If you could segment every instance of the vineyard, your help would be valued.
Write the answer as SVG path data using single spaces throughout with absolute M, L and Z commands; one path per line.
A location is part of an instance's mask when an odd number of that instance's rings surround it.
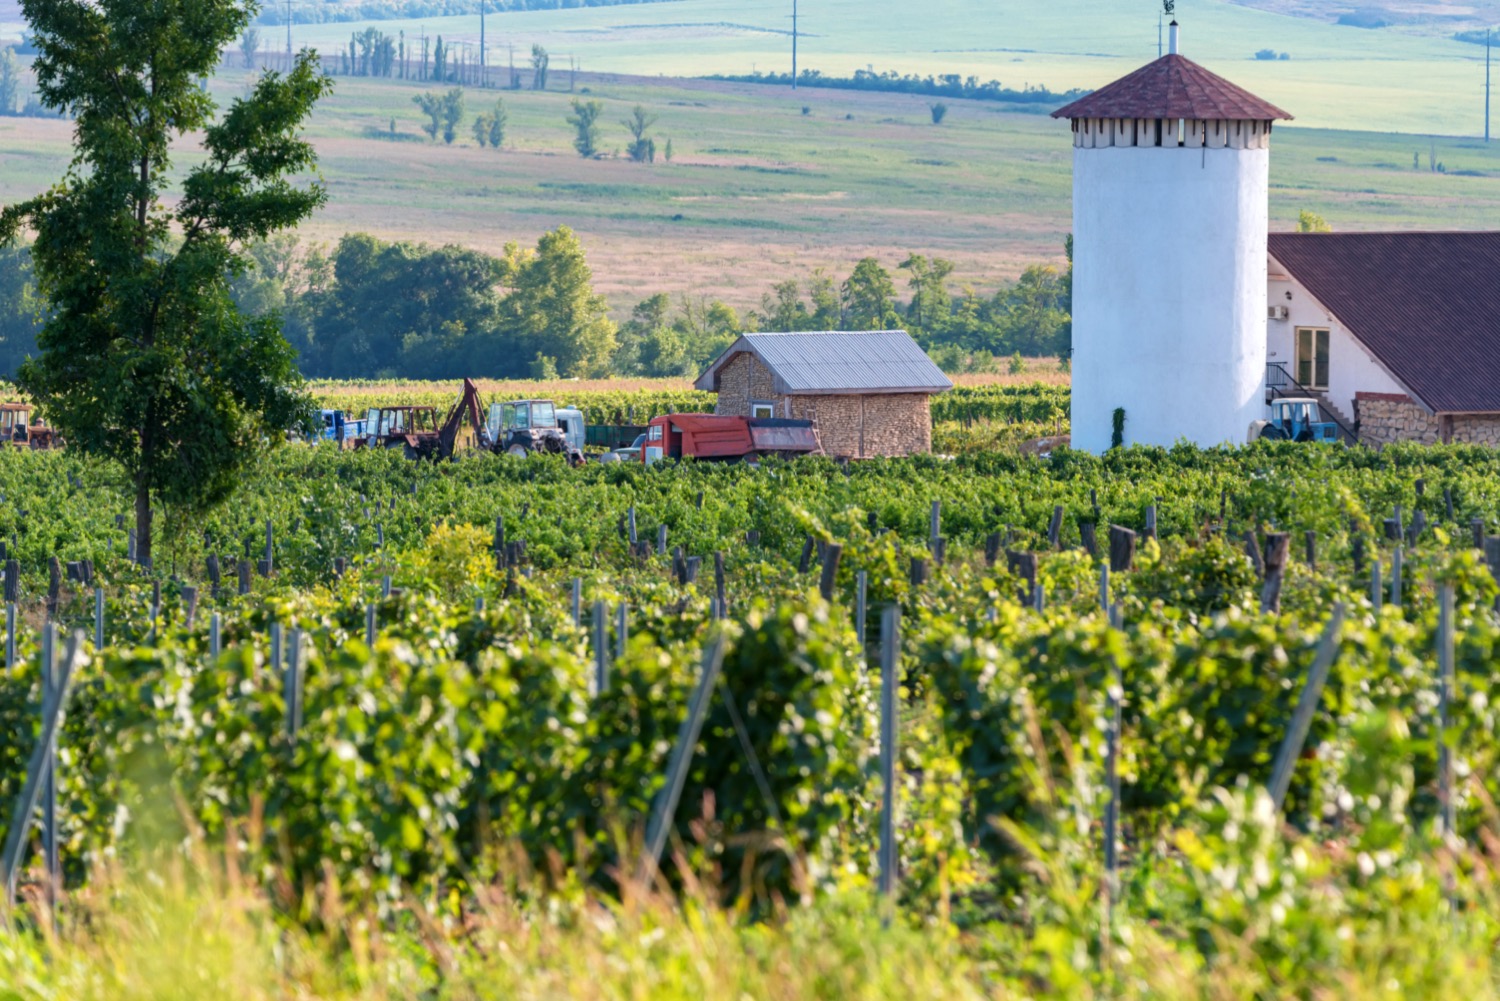
M 44 664 L 55 663 L 71 688 L 56 743 L 56 882 L 48 873 L 44 795 L 23 843 L 15 936 L 0 936 L 0 995 L 42 998 L 46 976 L 77 977 L 75 996 L 160 996 L 111 956 L 201 978 L 177 954 L 177 935 L 263 996 L 1079 996 L 1495 995 L 1500 773 L 1497 587 L 1484 547 L 1500 526 L 1500 454 L 1466 447 L 1361 449 L 1264 443 L 1244 450 L 1128 449 L 1100 458 L 1060 451 L 1048 461 L 997 450 L 889 461 L 586 466 L 489 456 L 438 464 L 300 445 L 273 452 L 229 505 L 197 522 L 172 521 L 152 572 L 129 562 L 128 502 L 110 470 L 67 453 L 4 453 L 0 474 L 12 650 L 0 686 L 0 822 L 10 826 L 45 726 Z M 1066 412 L 1066 390 L 993 387 L 949 393 L 934 405 L 939 425 L 1050 424 Z M 611 417 L 703 405 L 697 394 L 654 390 L 591 401 Z M 125 874 L 144 872 L 156 890 L 129 890 Z

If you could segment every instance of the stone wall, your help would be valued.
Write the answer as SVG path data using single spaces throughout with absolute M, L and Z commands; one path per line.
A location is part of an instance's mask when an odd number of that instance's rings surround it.
M 1500 447 L 1500 414 L 1439 416 L 1428 412 L 1405 395 L 1374 393 L 1358 393 L 1355 402 L 1360 442 L 1376 447 L 1392 442 L 1409 441 L 1430 444 L 1447 441 Z
M 718 396 L 715 411 L 717 415 L 750 416 L 750 404 L 751 400 L 782 402 L 774 395 L 774 381 L 770 370 L 754 355 L 748 352 L 739 352 L 720 370 Z M 777 416 L 785 415 L 779 404 Z
M 1500 447 L 1500 414 L 1494 415 L 1456 415 L 1451 418 L 1451 442 L 1478 444 L 1494 447 Z
M 828 456 L 857 458 L 901 456 L 931 451 L 930 398 L 925 394 L 874 394 L 862 396 L 831 395 L 819 396 L 794 396 L 789 398 L 793 418 L 813 421 L 824 451 Z
M 1440 420 L 1405 395 L 1360 392 L 1355 397 L 1356 419 L 1359 425 L 1359 439 L 1362 443 L 1376 447 L 1399 441 L 1413 441 L 1430 444 L 1440 441 Z

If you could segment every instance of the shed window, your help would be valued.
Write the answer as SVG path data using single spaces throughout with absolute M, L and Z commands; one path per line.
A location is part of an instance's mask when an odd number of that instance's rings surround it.
M 775 403 L 766 401 L 751 401 L 750 408 L 750 416 L 753 418 L 773 418 L 775 415 Z

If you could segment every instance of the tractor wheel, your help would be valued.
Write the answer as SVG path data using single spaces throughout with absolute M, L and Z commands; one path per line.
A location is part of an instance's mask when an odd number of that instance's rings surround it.
M 1263 440 L 1283 441 L 1288 439 L 1286 432 L 1276 425 L 1268 424 L 1260 430 L 1260 438 Z
M 525 459 L 529 454 L 529 450 L 522 444 L 516 443 L 509 446 L 506 450 L 507 455 Z

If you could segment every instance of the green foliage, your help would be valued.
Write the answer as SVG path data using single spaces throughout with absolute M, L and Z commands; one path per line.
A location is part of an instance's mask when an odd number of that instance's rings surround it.
M 533 70 L 533 80 L 532 89 L 538 91 L 546 90 L 550 63 L 550 57 L 546 49 L 538 44 L 533 44 L 531 58 Z
M 1112 412 L 1111 435 L 1111 449 L 1122 447 L 1126 417 L 1125 409 L 1121 407 L 1116 409 Z
M 307 53 L 287 75 L 265 74 L 215 122 L 213 101 L 198 84 L 247 25 L 248 10 L 232 0 L 204 0 L 191 16 L 174 5 L 140 17 L 136 5 L 108 2 L 85 9 L 30 0 L 22 6 L 35 31 L 37 86 L 44 102 L 77 117 L 75 166 L 57 188 L 0 213 L 0 240 L 12 240 L 23 225 L 36 230 L 31 260 L 49 313 L 37 341 L 42 354 L 21 368 L 20 384 L 76 449 L 117 461 L 134 484 L 142 558 L 151 558 L 151 500 L 184 513 L 199 513 L 227 499 L 247 464 L 306 412 L 291 351 L 273 318 L 243 316 L 230 298 L 229 280 L 249 267 L 245 246 L 306 219 L 325 199 L 321 185 L 299 188 L 290 178 L 315 167 L 313 147 L 298 136 L 302 125 L 329 85 Z M 182 178 L 180 198 L 167 202 L 171 142 L 201 129 L 204 158 Z
M 1298 233 L 1323 233 L 1332 232 L 1332 227 L 1323 217 L 1305 209 L 1299 212 L 1298 227 Z
M 604 110 L 603 102 L 594 100 L 584 101 L 575 98 L 571 103 L 573 114 L 567 117 L 567 122 L 575 129 L 574 147 L 580 156 L 587 159 L 592 158 L 598 153 L 599 128 L 597 122 Z
M 1025 370 L 1025 361 L 1018 350 L 1009 360 L 1007 367 L 1009 374 L 1016 375 L 1022 374 Z
M 893 303 L 895 288 L 890 276 L 874 257 L 860 259 L 841 288 L 844 324 L 844 329 L 859 330 L 889 330 L 899 326 Z
M 932 122 L 935 126 L 941 124 L 944 120 L 948 112 L 948 106 L 940 101 L 929 105 Z
M 13 115 L 17 112 L 20 102 L 21 67 L 11 46 L 0 49 L 0 117 Z
M 592 274 L 585 260 L 581 243 L 572 231 L 565 226 L 542 237 L 535 252 L 521 251 L 514 243 L 506 246 L 501 279 L 512 291 L 501 303 L 501 317 L 524 343 L 534 343 L 556 360 L 559 373 L 570 378 L 607 373 L 610 358 L 616 347 L 616 327 L 608 317 L 606 302 L 591 287 Z
M 627 152 L 631 159 L 638 163 L 654 162 L 656 150 L 655 143 L 647 134 L 650 129 L 658 121 L 658 116 L 649 115 L 641 105 L 636 105 L 630 118 L 621 123 L 631 133 L 632 141 L 627 148 Z
M 501 149 L 504 142 L 508 116 L 503 100 L 497 100 L 495 109 L 477 116 L 473 126 L 474 137 L 482 149 L 487 145 L 497 150 Z
M 445 143 L 451 144 L 456 137 L 458 125 L 463 115 L 463 92 L 461 88 L 453 88 L 443 93 L 427 92 L 413 96 L 412 101 L 418 105 L 428 120 L 422 124 L 422 128 L 434 142 L 441 135 Z

